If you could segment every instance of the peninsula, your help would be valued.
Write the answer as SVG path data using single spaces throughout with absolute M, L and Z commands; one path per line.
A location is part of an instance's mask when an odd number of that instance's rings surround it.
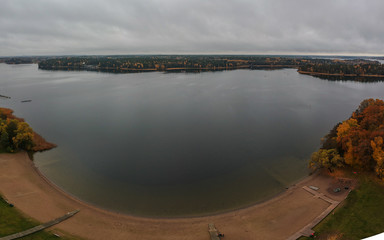
M 21 150 L 36 152 L 48 150 L 56 147 L 57 145 L 46 141 L 42 136 L 32 130 L 29 126 L 24 120 L 13 115 L 13 110 L 6 108 L 0 108 L 1 130 L 0 139 L 0 147 L 3 152 L 13 152 Z

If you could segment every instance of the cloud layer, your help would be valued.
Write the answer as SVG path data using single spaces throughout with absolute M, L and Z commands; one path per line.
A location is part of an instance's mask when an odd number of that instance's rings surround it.
M 2 0 L 0 10 L 0 56 L 25 55 L 92 54 L 134 54 L 141 53 L 148 54 L 155 53 L 170 54 L 209 53 L 250 54 L 347 54 L 384 55 L 384 13 L 384 0 L 326 0 L 322 1 L 300 0 L 127 0 L 33 0 Z

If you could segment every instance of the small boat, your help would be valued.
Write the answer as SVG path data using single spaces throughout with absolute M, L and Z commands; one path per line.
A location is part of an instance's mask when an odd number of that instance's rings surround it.
M 22 100 L 21 102 L 24 103 L 33 101 L 31 100 Z

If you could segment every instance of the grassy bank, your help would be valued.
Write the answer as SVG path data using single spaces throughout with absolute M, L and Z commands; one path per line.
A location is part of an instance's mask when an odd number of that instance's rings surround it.
M 365 238 L 379 233 L 384 232 L 384 183 L 373 176 L 369 175 L 359 176 L 359 186 L 351 192 L 345 202 L 326 218 L 317 226 L 314 229 L 316 232 L 317 239 L 345 239 L 352 240 Z M 300 238 L 303 239 L 311 239 L 309 238 Z
M 39 223 L 31 219 L 27 218 L 16 209 L 14 207 L 10 207 L 9 204 L 4 201 L 0 195 L 0 238 L 8 235 L 26 230 L 35 226 L 39 225 Z M 59 234 L 61 239 L 67 240 L 71 240 L 80 239 L 70 236 L 63 236 L 63 233 L 59 232 L 42 231 L 35 233 L 20 239 L 29 240 L 56 240 L 60 237 L 55 236 L 54 233 Z

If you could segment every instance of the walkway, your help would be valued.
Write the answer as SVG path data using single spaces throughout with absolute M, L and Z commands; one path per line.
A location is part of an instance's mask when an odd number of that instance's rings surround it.
M 303 236 L 309 237 L 309 236 L 315 232 L 311 229 L 314 227 L 318 224 L 333 210 L 338 206 L 340 202 L 332 199 L 326 196 L 322 193 L 316 191 L 312 189 L 307 186 L 303 186 L 302 188 L 310 193 L 314 195 L 314 198 L 319 198 L 331 204 L 330 205 L 327 209 L 326 209 L 317 217 L 311 222 L 293 235 L 286 240 L 295 240 Z
M 11 240 L 23 237 L 42 230 L 46 228 L 50 227 L 59 223 L 73 216 L 80 211 L 78 210 L 70 212 L 69 212 L 63 216 L 48 222 L 29 229 L 27 230 L 0 238 L 0 240 Z

